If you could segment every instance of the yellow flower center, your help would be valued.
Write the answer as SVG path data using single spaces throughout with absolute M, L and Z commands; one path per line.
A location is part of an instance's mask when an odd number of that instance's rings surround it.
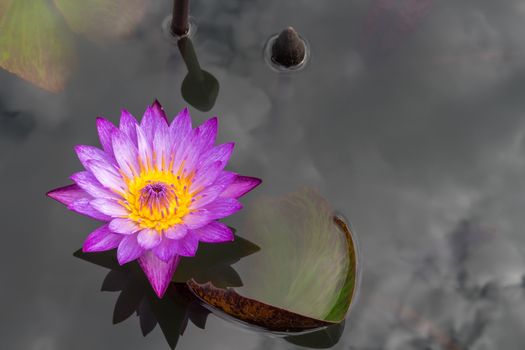
M 127 192 L 123 194 L 124 200 L 122 203 L 130 212 L 128 218 L 134 221 L 142 228 L 147 228 L 154 229 L 160 232 L 182 222 L 182 218 L 190 212 L 190 207 L 193 196 L 189 191 L 191 183 L 191 177 L 185 177 L 175 174 L 168 170 L 157 170 L 153 169 L 147 170 L 143 169 L 140 175 L 134 177 L 126 180 L 128 188 Z

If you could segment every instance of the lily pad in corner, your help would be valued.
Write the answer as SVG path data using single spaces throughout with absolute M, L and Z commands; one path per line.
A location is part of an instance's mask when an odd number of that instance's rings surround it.
M 0 67 L 44 89 L 54 92 L 62 90 L 71 72 L 75 59 L 74 55 L 72 34 L 61 16 L 51 7 L 46 0 L 0 0 Z
M 211 283 L 188 282 L 188 286 L 205 304 L 221 316 L 227 315 L 241 322 L 274 332 L 308 332 L 340 323 L 344 320 L 356 291 L 356 283 L 358 275 L 356 246 L 350 228 L 342 217 L 336 215 L 326 200 L 313 190 L 305 189 L 277 199 L 262 199 L 247 208 L 247 221 L 242 234 L 261 248 L 260 252 L 243 260 L 236 268 L 243 282 L 243 287 L 234 289 L 221 289 Z

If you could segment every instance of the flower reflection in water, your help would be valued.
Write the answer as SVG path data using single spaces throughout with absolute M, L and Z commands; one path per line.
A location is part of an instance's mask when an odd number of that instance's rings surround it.
M 85 253 L 80 249 L 74 253 L 75 257 L 106 268 L 110 269 L 103 282 L 102 291 L 120 292 L 114 308 L 113 319 L 114 324 L 122 322 L 134 314 L 138 315 L 142 332 L 144 336 L 151 332 L 158 324 L 171 348 L 175 348 L 179 338 L 184 333 L 189 321 L 199 328 L 204 329 L 209 311 L 200 304 L 198 300 L 188 288 L 185 282 L 190 278 L 200 282 L 210 282 L 223 288 L 243 285 L 236 271 L 230 266 L 244 257 L 255 253 L 259 250 L 257 246 L 241 237 L 237 236 L 233 242 L 218 244 L 203 244 L 196 256 L 190 259 L 183 259 L 168 288 L 164 298 L 160 299 L 156 296 L 146 277 L 136 261 L 122 266 L 118 264 L 115 250 L 99 253 Z

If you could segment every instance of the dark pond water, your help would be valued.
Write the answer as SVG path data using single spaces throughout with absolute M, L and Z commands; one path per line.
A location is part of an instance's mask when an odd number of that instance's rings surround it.
M 217 79 L 219 88 L 215 104 L 208 113 L 189 107 L 195 123 L 217 114 L 220 119 L 219 142 L 237 141 L 229 169 L 264 179 L 263 185 L 242 200 L 247 208 L 261 195 L 283 195 L 304 186 L 313 187 L 350 220 L 360 243 L 363 271 L 360 296 L 346 322 L 345 331 L 334 349 L 522 349 L 525 342 L 525 153 L 525 45 L 523 39 L 524 4 L 521 0 L 493 1 L 382 0 L 366 1 L 193 1 L 192 14 L 199 26 L 192 40 L 200 65 Z M 61 93 L 47 92 L 3 70 L 0 74 L 0 165 L 2 241 L 0 338 L 3 349 L 43 350 L 90 349 L 169 349 L 159 326 L 144 338 L 135 315 L 113 327 L 113 312 L 118 293 L 99 292 L 107 270 L 71 256 L 98 223 L 70 212 L 43 196 L 47 190 L 65 184 L 69 175 L 81 169 L 72 148 L 77 144 L 98 144 L 94 118 L 100 114 L 116 122 L 122 107 L 138 116 L 156 98 L 172 116 L 188 104 L 179 91 L 187 71 L 177 46 L 165 39 L 159 27 L 172 8 L 169 1 L 149 3 L 135 31 L 129 37 L 97 44 L 83 36 L 71 36 L 77 63 Z M 176 349 L 296 349 L 292 343 L 240 328 L 211 315 L 204 331 L 189 323 Z M 290 24 L 311 44 L 311 60 L 304 70 L 287 75 L 274 72 L 261 56 L 266 39 Z M 256 268 L 248 257 L 233 266 L 247 279 Z M 241 212 L 232 219 L 232 226 L 241 225 Z M 201 103 L 213 104 L 212 98 Z

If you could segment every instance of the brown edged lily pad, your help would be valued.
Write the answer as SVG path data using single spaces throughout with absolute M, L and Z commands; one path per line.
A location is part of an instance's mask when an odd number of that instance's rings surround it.
M 327 201 L 312 189 L 302 189 L 301 191 L 276 199 L 262 199 L 246 209 L 247 222 L 242 232 L 244 236 L 261 248 L 260 252 L 245 259 L 236 266 L 244 285 L 239 288 L 220 288 L 212 283 L 204 283 L 190 280 L 187 284 L 191 291 L 209 307 L 220 315 L 226 315 L 244 323 L 273 332 L 281 333 L 314 331 L 333 325 L 339 324 L 344 320 L 355 294 L 358 275 L 357 260 L 357 248 L 350 228 L 346 221 L 332 210 Z
M 269 330 L 275 332 L 303 332 L 331 325 L 331 322 L 316 319 L 301 315 L 252 299 L 241 296 L 231 288 L 225 289 L 215 287 L 210 283 L 200 284 L 192 280 L 186 283 L 191 291 L 202 300 L 205 304 L 223 312 L 228 316 L 252 326 L 256 326 L 265 330 Z

